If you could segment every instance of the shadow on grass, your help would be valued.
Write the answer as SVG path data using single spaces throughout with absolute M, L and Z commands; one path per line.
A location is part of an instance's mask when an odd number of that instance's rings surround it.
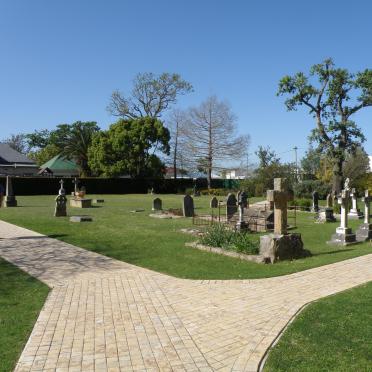
M 353 249 L 341 249 L 337 250 L 330 251 L 318 253 L 313 253 L 312 256 L 318 256 L 334 254 L 340 253 L 344 252 L 353 251 Z

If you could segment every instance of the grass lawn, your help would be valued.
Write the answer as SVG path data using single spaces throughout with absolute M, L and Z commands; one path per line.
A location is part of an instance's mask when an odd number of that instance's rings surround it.
M 295 272 L 366 254 L 372 252 L 372 245 L 367 243 L 346 247 L 328 246 L 326 242 L 334 232 L 339 223 L 315 224 L 311 213 L 302 213 L 298 215 L 298 229 L 292 230 L 302 233 L 304 244 L 312 253 L 312 257 L 291 261 L 285 261 L 272 265 L 258 264 L 185 247 L 185 242 L 196 240 L 191 236 L 178 232 L 181 228 L 192 227 L 192 219 L 184 219 L 162 220 L 149 217 L 153 195 L 104 195 L 105 203 L 94 208 L 82 210 L 74 208 L 68 208 L 68 214 L 90 214 L 95 221 L 88 223 L 76 224 L 69 222 L 68 217 L 53 218 L 54 196 L 36 196 L 18 197 L 19 208 L 0 208 L 0 219 L 25 227 L 87 249 L 137 265 L 182 278 L 209 279 L 258 278 L 276 276 Z M 181 204 L 181 195 L 161 195 L 163 202 L 163 208 L 179 208 Z M 208 211 L 209 197 L 195 198 L 196 213 L 204 213 Z M 146 212 L 130 213 L 134 208 L 144 208 Z M 354 229 L 360 222 L 352 220 L 351 224 Z
M 0 356 L 0 372 L 9 372 L 13 369 L 26 342 L 49 291 L 48 287 L 0 258 Z
M 372 283 L 367 284 L 318 301 L 308 306 L 287 329 L 277 344 L 270 353 L 264 369 L 265 372 L 314 371 L 355 371 L 362 372 L 372 371 Z

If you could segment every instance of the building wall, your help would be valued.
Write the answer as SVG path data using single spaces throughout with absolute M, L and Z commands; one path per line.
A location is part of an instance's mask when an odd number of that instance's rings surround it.
M 0 165 L 0 175 L 4 175 L 23 176 L 33 176 L 37 175 L 38 169 L 35 165 L 35 167 L 21 167 L 23 166 L 15 167 L 4 167 Z

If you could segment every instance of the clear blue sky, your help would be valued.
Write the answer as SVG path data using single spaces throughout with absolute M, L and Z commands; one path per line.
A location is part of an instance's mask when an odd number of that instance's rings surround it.
M 372 67 L 372 24 L 371 20 L 372 6 L 369 1 L 309 1 L 179 0 L 65 0 L 61 1 L 39 0 L 0 0 L 0 139 L 17 132 L 31 132 L 36 129 L 51 128 L 60 123 L 70 123 L 77 120 L 96 120 L 103 129 L 115 120 L 105 111 L 111 92 L 115 89 L 130 91 L 132 77 L 139 72 L 177 72 L 194 85 L 195 92 L 179 101 L 180 108 L 197 104 L 213 93 L 229 101 L 238 118 L 240 132 L 250 134 L 252 139 L 251 152 L 259 145 L 269 145 L 280 154 L 283 160 L 293 160 L 293 152 L 286 152 L 296 145 L 302 149 L 307 148 L 307 137 L 314 123 L 304 109 L 294 113 L 286 112 L 282 99 L 275 96 L 278 82 L 283 75 L 305 70 L 329 56 L 333 57 L 337 65 L 354 71 Z M 368 139 L 372 134 L 372 109 L 367 109 L 356 118 Z M 372 139 L 364 146 L 372 155 Z

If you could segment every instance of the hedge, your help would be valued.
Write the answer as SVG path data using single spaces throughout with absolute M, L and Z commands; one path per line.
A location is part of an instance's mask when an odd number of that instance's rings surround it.
M 193 179 L 141 179 L 119 178 L 83 178 L 79 180 L 79 187 L 85 186 L 88 194 L 117 194 L 146 193 L 152 188 L 154 188 L 155 193 L 162 194 L 184 193 L 187 188 L 193 188 L 194 184 Z M 12 177 L 13 190 L 15 195 L 56 195 L 60 187 L 60 178 L 46 177 Z M 212 182 L 212 188 L 226 188 L 230 189 L 235 188 L 238 184 L 232 180 L 226 180 L 214 179 Z M 70 194 L 74 189 L 73 178 L 63 178 L 65 182 L 64 186 L 67 194 Z M 196 182 L 198 190 L 207 188 L 207 180 L 204 178 L 198 178 Z M 0 177 L 0 183 L 5 186 L 5 177 Z

